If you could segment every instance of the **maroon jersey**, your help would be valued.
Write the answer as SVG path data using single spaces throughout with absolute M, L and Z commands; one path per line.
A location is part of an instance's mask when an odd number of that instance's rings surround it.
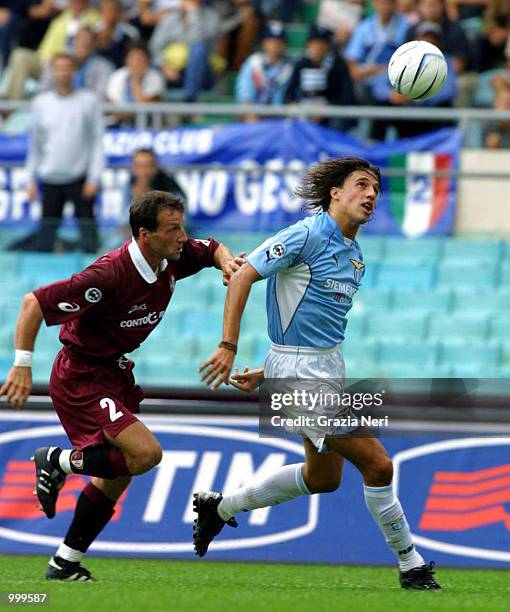
M 151 268 L 134 240 L 127 242 L 119 248 L 104 255 L 84 270 L 67 279 L 44 286 L 34 291 L 47 325 L 63 324 L 60 333 L 60 341 L 78 356 L 103 360 L 113 360 L 136 349 L 161 321 L 173 292 L 176 281 L 214 265 L 213 256 L 220 243 L 210 238 L 205 241 L 189 239 L 184 244 L 180 259 L 176 261 L 162 260 L 158 276 Z

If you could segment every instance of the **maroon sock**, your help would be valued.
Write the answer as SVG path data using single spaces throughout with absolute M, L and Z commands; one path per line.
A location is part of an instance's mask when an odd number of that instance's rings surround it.
M 106 479 L 114 479 L 120 476 L 130 475 L 124 456 L 120 450 L 108 444 L 102 444 L 87 447 L 81 450 L 75 450 L 71 453 L 70 460 L 71 469 L 75 473 L 88 475 Z M 52 465 L 60 469 L 59 462 L 60 448 L 54 450 L 50 458 Z
M 76 505 L 74 517 L 64 540 L 64 544 L 73 549 L 85 553 L 90 545 L 96 538 L 112 517 L 114 513 L 114 506 L 116 502 L 110 499 L 96 487 L 92 483 L 88 483 L 82 492 Z

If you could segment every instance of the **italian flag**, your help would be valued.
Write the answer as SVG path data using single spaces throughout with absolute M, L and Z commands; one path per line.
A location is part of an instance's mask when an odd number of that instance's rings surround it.
M 401 169 L 411 173 L 406 176 L 390 176 L 390 190 L 389 195 L 390 209 L 394 217 L 400 224 L 404 235 L 411 238 L 416 238 L 424 235 L 442 216 L 447 208 L 450 178 L 446 177 L 432 177 L 431 173 L 439 171 L 449 171 L 452 166 L 452 157 L 448 154 L 439 154 L 428 152 L 413 152 L 403 155 L 390 156 L 389 167 L 393 169 Z

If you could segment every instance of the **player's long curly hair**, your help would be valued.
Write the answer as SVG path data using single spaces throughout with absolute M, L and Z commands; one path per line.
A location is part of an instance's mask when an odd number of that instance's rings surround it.
M 355 171 L 360 170 L 364 170 L 371 173 L 376 177 L 381 189 L 381 176 L 379 168 L 361 157 L 350 157 L 346 157 L 330 159 L 319 163 L 311 167 L 305 175 L 298 186 L 295 190 L 295 195 L 303 199 L 307 203 L 302 208 L 317 212 L 324 211 L 329 209 L 331 198 L 330 191 L 332 187 L 342 187 L 346 178 Z

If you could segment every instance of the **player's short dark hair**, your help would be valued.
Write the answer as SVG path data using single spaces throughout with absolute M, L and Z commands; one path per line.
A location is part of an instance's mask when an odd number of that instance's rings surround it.
M 330 205 L 331 199 L 330 191 L 332 187 L 342 187 L 347 177 L 354 172 L 362 170 L 366 171 L 374 175 L 378 182 L 381 190 L 381 180 L 380 169 L 363 158 L 346 156 L 346 157 L 330 159 L 319 163 L 311 167 L 305 175 L 298 186 L 295 190 L 296 196 L 306 201 L 306 204 L 302 207 L 316 212 L 328 210 Z
M 142 227 L 150 231 L 156 231 L 158 224 L 158 215 L 161 210 L 167 209 L 184 212 L 184 201 L 180 198 L 168 192 L 154 190 L 142 194 L 133 200 L 129 208 L 130 218 L 130 224 L 133 236 L 138 237 L 139 231 Z

